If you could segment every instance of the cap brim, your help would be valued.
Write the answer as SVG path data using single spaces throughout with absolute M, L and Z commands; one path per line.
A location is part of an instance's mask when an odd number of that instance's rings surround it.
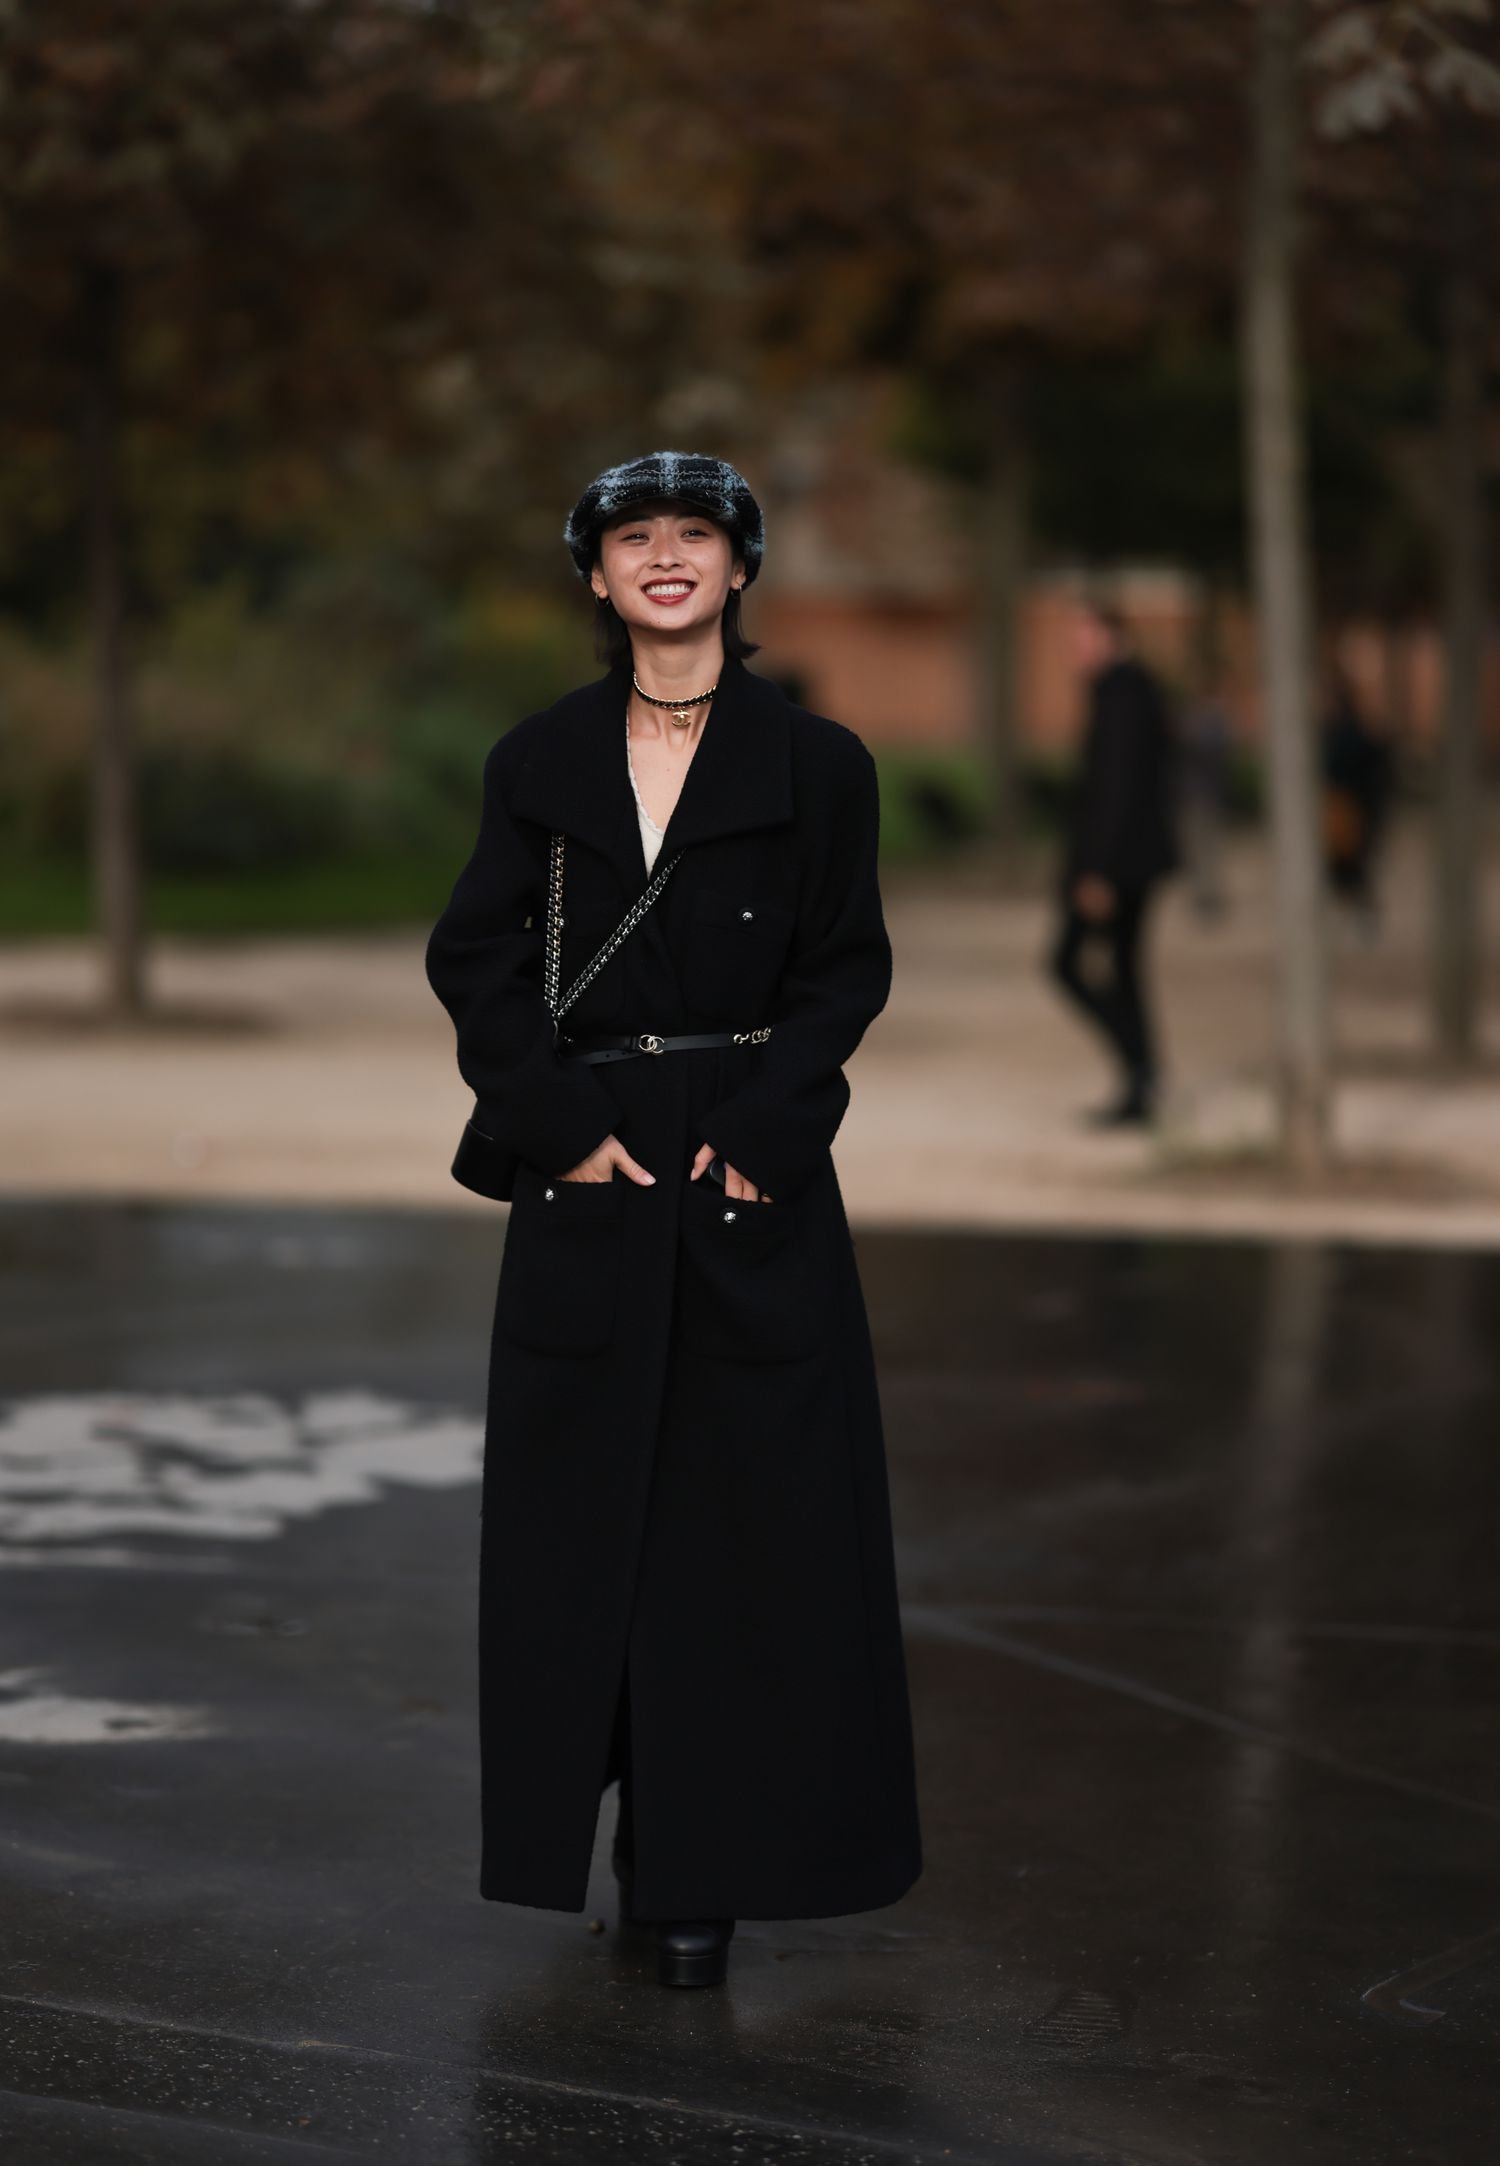
M 712 518 L 715 523 L 730 532 L 736 531 L 736 524 L 731 516 L 727 516 L 720 504 L 687 490 L 665 492 L 657 488 L 646 487 L 622 499 L 617 499 L 607 514 L 601 514 L 595 522 L 595 531 L 601 531 L 627 517 L 643 503 L 679 504 L 690 507 Z

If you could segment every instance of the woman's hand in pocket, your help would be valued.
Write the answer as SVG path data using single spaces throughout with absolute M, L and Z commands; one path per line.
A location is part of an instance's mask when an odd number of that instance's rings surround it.
M 656 1177 L 636 1162 L 617 1137 L 610 1135 L 590 1154 L 576 1166 L 560 1176 L 562 1180 L 588 1182 L 610 1182 L 615 1176 L 616 1169 L 641 1185 L 654 1185 Z
M 752 1181 L 725 1163 L 725 1195 L 736 1200 L 769 1202 L 773 1200 L 769 1194 L 763 1194 Z M 690 1173 L 690 1179 L 696 1180 L 705 1174 L 708 1166 L 716 1154 L 714 1146 L 709 1142 L 699 1146 Z

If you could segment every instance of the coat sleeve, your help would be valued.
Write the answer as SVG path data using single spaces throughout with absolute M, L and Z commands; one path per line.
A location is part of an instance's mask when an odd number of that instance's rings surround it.
M 827 812 L 771 1020 L 771 1037 L 753 1057 L 754 1071 L 700 1121 L 701 1134 L 734 1168 L 776 1199 L 788 1196 L 817 1172 L 834 1139 L 851 1095 L 842 1068 L 890 994 L 892 959 L 878 884 L 879 803 L 876 764 L 864 745 L 849 731 L 849 750 L 830 779 Z
M 544 1172 L 565 1173 L 593 1151 L 615 1129 L 614 1103 L 590 1067 L 563 1062 L 557 1054 L 543 987 L 546 868 L 507 810 L 503 782 L 512 758 L 503 737 L 485 761 L 482 819 L 475 846 L 429 939 L 425 957 L 428 980 L 456 1026 L 458 1068 L 477 1099 L 479 1126 Z
M 1153 822 L 1152 792 L 1157 780 L 1155 703 L 1149 685 L 1122 677 L 1101 686 L 1089 736 L 1081 807 L 1072 862 L 1075 873 L 1095 873 L 1111 879 L 1129 879 L 1141 846 L 1141 836 Z

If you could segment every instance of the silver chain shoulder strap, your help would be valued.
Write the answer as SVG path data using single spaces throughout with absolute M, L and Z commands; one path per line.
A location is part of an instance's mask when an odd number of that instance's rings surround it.
M 559 999 L 564 871 L 564 834 L 555 831 L 552 837 L 548 901 L 544 953 L 544 992 L 549 1011 L 556 1022 L 591 982 L 658 898 L 682 852 L 677 852 L 655 871 L 651 881 L 632 905 L 618 927 L 571 984 L 566 994 Z

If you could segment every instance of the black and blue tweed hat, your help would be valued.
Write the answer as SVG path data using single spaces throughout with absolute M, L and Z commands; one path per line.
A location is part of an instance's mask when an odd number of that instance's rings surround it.
M 764 551 L 764 523 L 761 509 L 743 476 L 723 458 L 665 449 L 605 470 L 587 487 L 570 514 L 563 535 L 581 577 L 588 580 L 602 526 L 632 504 L 655 499 L 667 499 L 695 505 L 728 530 L 744 563 L 746 586 L 758 575 Z

